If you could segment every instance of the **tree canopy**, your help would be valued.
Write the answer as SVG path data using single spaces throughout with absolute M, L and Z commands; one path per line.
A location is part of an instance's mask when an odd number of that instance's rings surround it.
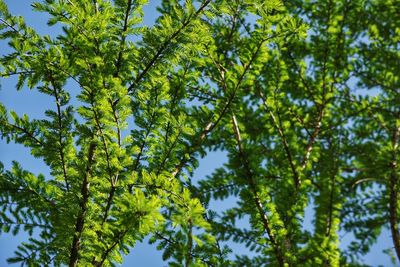
M 2 232 L 36 231 L 40 234 L 20 245 L 9 262 L 38 266 L 116 266 L 136 243 L 148 237 L 155 248 L 163 251 L 163 259 L 173 266 L 366 266 L 360 259 L 370 250 L 384 228 L 390 230 L 392 243 L 386 252 L 398 264 L 400 259 L 399 205 L 400 173 L 400 79 L 400 4 L 398 0 L 303 0 L 283 1 L 245 0 L 159 1 L 159 16 L 153 26 L 142 24 L 144 0 L 45 0 L 33 3 L 32 8 L 49 16 L 48 24 L 62 27 L 60 34 L 41 35 L 24 22 L 24 18 L 10 13 L 4 0 L 0 0 L 0 40 L 7 43 L 12 51 L 0 57 L 0 74 L 2 78 L 17 76 L 16 90 L 35 90 L 52 100 L 52 106 L 40 120 L 8 109 L 0 101 L 0 136 L 8 142 L 21 144 L 30 149 L 31 154 L 50 167 L 50 176 L 36 175 L 24 168 L 23 162 L 15 161 L 9 170 L 0 163 L 0 223 Z M 219 149 L 227 154 L 228 162 L 208 176 L 194 181 L 193 174 L 201 158 Z M 215 200 L 229 201 L 238 200 L 233 207 L 223 211 L 216 211 L 209 205 Z M 241 243 L 254 252 L 250 255 L 231 250 L 227 242 Z M 340 248 L 340 233 L 353 233 L 354 239 L 346 249 Z M 304 219 L 306 207 L 314 208 L 312 224 L 306 227 Z

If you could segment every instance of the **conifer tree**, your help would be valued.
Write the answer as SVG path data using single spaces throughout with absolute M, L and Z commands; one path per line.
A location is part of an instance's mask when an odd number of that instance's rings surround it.
M 44 119 L 36 119 L 7 109 L 0 101 L 0 136 L 8 142 L 22 144 L 51 169 L 50 176 L 34 175 L 17 158 L 10 170 L 0 164 L 0 223 L 2 232 L 40 232 L 19 246 L 8 262 L 37 266 L 116 266 L 135 245 L 146 237 L 163 253 L 163 258 L 171 266 L 363 266 L 360 260 L 370 249 L 384 228 L 390 229 L 393 249 L 386 250 L 396 263 L 400 261 L 399 200 L 400 87 L 399 80 L 400 3 L 396 0 L 323 0 L 319 1 L 241 0 L 159 1 L 159 16 L 153 26 L 142 24 L 144 0 L 43 0 L 32 3 L 32 10 L 48 14 L 48 25 L 62 26 L 59 35 L 40 35 L 21 18 L 10 13 L 4 0 L 0 0 L 0 41 L 7 43 L 12 51 L 0 58 L 0 77 L 18 76 L 17 90 L 35 90 L 52 100 L 53 108 L 46 111 Z M 191 181 L 200 159 L 216 150 L 227 152 L 228 162 L 198 182 Z M 221 212 L 212 209 L 212 200 L 237 199 L 234 207 Z M 340 233 L 354 233 L 354 240 L 346 249 L 340 248 Z M 229 242 L 243 244 L 254 253 L 246 254 L 230 249 Z M 312 227 L 304 225 L 306 207 L 314 209 Z M 240 220 L 248 220 L 243 227 Z

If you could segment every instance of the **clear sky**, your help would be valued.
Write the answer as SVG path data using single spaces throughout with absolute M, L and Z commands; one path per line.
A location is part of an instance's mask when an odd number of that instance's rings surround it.
M 10 78 L 6 79 L 0 78 L 0 101 L 9 109 L 13 109 L 19 114 L 27 113 L 32 118 L 43 118 L 45 110 L 51 108 L 53 99 L 48 98 L 35 90 L 30 90 L 26 88 L 18 92 L 15 89 L 15 78 Z M 20 145 L 10 144 L 6 144 L 4 140 L 0 140 L 0 161 L 4 163 L 6 169 L 10 167 L 12 159 L 20 162 L 24 168 L 36 174 L 42 173 L 49 176 L 49 168 L 40 160 L 33 158 L 30 154 L 29 150 Z M 12 14 L 21 15 L 25 18 L 27 24 L 35 29 L 41 34 L 56 35 L 60 28 L 54 27 L 49 28 L 46 24 L 47 18 L 44 14 L 32 12 L 30 6 L 31 0 L 5 0 Z M 123 266 L 152 266 L 156 267 L 168 265 L 161 260 L 161 252 L 157 251 L 154 246 L 147 245 L 147 241 L 137 245 L 127 257 Z M 382 254 L 382 250 L 392 246 L 389 230 L 385 230 L 381 236 L 378 243 L 372 247 L 372 252 L 365 257 L 365 263 L 374 266 L 393 266 L 390 261 L 387 255 Z M 27 234 L 22 232 L 16 236 L 9 234 L 4 234 L 0 235 L 0 267 L 7 266 L 6 258 L 11 257 L 17 245 L 28 238 Z M 222 165 L 226 160 L 226 154 L 219 152 L 209 154 L 206 158 L 201 160 L 199 169 L 195 173 L 194 178 L 201 178 L 211 173 L 213 169 Z M 145 16 L 144 23 L 149 26 L 153 24 L 157 14 L 154 7 L 161 1 L 153 0 L 144 10 Z M 9 49 L 4 41 L 0 39 L 0 55 L 6 54 Z M 214 207 L 225 207 L 234 204 L 233 200 L 229 200 L 233 203 L 214 203 Z M 342 239 L 344 247 L 351 239 L 351 234 L 348 234 Z M 312 215 L 312 208 L 309 208 L 306 213 L 306 217 Z M 306 218 L 306 223 L 310 225 L 311 221 Z M 233 248 L 241 249 L 240 245 Z

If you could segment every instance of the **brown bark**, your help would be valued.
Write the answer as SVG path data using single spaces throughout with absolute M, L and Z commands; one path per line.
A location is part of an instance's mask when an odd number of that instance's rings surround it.
M 240 158 L 242 162 L 245 169 L 246 174 L 249 187 L 254 197 L 254 203 L 256 207 L 262 221 L 264 229 L 267 233 L 267 234 L 272 246 L 279 265 L 281 267 L 285 266 L 285 260 L 283 254 L 279 245 L 272 231 L 270 223 L 268 217 L 266 216 L 265 211 L 260 198 L 257 192 L 257 187 L 255 183 L 254 175 L 252 171 L 247 157 L 246 156 L 242 146 L 240 131 L 238 125 L 235 115 L 233 115 L 232 120 L 235 136 L 237 143 Z
M 82 199 L 80 205 L 81 209 L 78 216 L 76 220 L 74 238 L 71 247 L 69 267 L 73 267 L 77 266 L 79 258 L 80 240 L 81 234 L 82 234 L 85 222 L 85 217 L 87 210 L 87 205 L 89 197 L 89 186 L 90 184 L 88 180 L 91 171 L 94 158 L 94 153 L 96 145 L 93 143 L 91 143 L 88 150 L 88 157 L 87 164 L 81 188 Z
M 394 132 L 392 140 L 393 152 L 391 165 L 390 186 L 389 212 L 390 216 L 389 215 L 390 226 L 392 237 L 392 239 L 397 256 L 397 257 L 400 262 L 400 236 L 398 224 L 399 223 L 398 212 L 398 200 L 399 182 L 399 178 L 397 172 L 397 166 L 398 168 L 397 162 L 398 144 L 400 132 L 400 127 L 397 127 Z

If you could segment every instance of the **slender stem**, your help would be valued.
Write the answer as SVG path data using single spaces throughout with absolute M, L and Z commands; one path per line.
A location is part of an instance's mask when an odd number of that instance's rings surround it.
M 200 134 L 199 137 L 192 146 L 187 154 L 191 155 L 196 152 L 206 138 L 209 133 L 214 130 L 214 129 L 219 123 L 225 115 L 231 105 L 246 74 L 249 69 L 256 58 L 260 50 L 264 44 L 267 39 L 261 41 L 252 55 L 250 60 L 244 67 L 243 71 L 240 76 L 235 86 L 229 96 L 223 107 L 221 112 L 215 121 L 212 120 L 208 123 Z M 176 169 L 172 172 L 172 176 L 175 177 L 179 174 L 181 170 L 185 167 L 189 160 L 184 158 L 175 168 Z M 228 94 L 228 89 L 226 86 L 225 90 Z M 224 82 L 223 84 L 224 88 L 226 85 Z
M 297 189 L 300 185 L 300 182 L 299 175 L 296 169 L 293 157 L 290 148 L 283 130 L 282 124 L 279 115 L 277 120 L 277 118 L 268 105 L 267 106 L 266 98 L 263 93 L 259 89 L 259 94 L 263 102 L 264 107 L 266 108 L 275 127 L 276 128 L 281 139 L 282 144 L 284 148 L 285 153 L 291 169 L 293 176 L 294 183 Z
M 189 224 L 189 229 L 187 239 L 187 252 L 185 256 L 186 260 L 185 261 L 185 267 L 190 267 L 192 260 L 192 249 L 193 245 L 192 230 L 193 224 L 192 226 L 192 221 L 190 218 L 188 222 Z
M 319 134 L 321 129 L 322 121 L 324 113 L 324 109 L 325 105 L 322 107 L 321 107 L 318 115 L 315 127 L 307 145 L 305 149 L 305 153 L 300 169 L 303 170 L 304 170 L 307 165 L 308 162 L 315 143 L 317 138 Z
M 211 1 L 212 0 L 206 0 L 194 14 L 190 14 L 186 21 L 184 21 L 180 28 L 175 32 L 165 41 L 162 44 L 156 53 L 153 57 L 145 67 L 143 71 L 139 74 L 138 75 L 134 81 L 128 88 L 128 92 L 131 92 L 133 89 L 141 80 L 154 65 L 155 62 L 161 57 L 163 53 L 168 47 L 171 42 L 189 25 L 192 20 L 190 20 L 194 17 L 197 17 L 203 10 Z
M 9 72 L 0 74 L 0 77 L 7 77 L 15 75 L 20 75 L 31 74 L 36 73 L 32 70 L 27 70 L 25 71 L 21 71 Z
M 116 64 L 116 71 L 114 75 L 114 77 L 117 77 L 119 73 L 122 63 L 123 50 L 125 45 L 126 37 L 125 32 L 127 31 L 128 25 L 129 16 L 131 11 L 132 5 L 132 0 L 128 0 L 127 6 L 125 14 L 123 27 L 122 31 L 122 35 L 120 45 L 120 47 Z
M 269 219 L 265 213 L 264 207 L 258 194 L 253 172 L 251 169 L 249 161 L 247 156 L 243 149 L 240 132 L 237 121 L 235 115 L 233 115 L 232 118 L 233 127 L 238 148 L 239 156 L 245 169 L 248 184 L 252 193 L 254 197 L 254 203 L 257 209 L 263 224 L 264 229 L 267 233 L 269 239 L 273 248 L 274 252 L 279 264 L 281 267 L 285 266 L 285 260 L 283 254 L 274 234 L 273 235 Z
M 5 20 L 1 18 L 0 19 L 0 20 L 3 24 L 12 29 L 15 33 L 19 34 L 19 32 L 14 26 L 10 24 Z
M 392 235 L 392 239 L 399 262 L 400 260 L 400 235 L 398 223 L 399 223 L 398 212 L 398 205 L 399 199 L 398 201 L 399 182 L 398 171 L 397 169 L 398 165 L 397 161 L 399 137 L 400 135 L 400 127 L 396 127 L 393 134 L 392 141 L 393 150 L 392 157 L 391 167 L 390 184 L 389 215 L 391 233 Z
M 169 147 L 167 153 L 165 154 L 163 159 L 158 169 L 156 174 L 159 175 L 162 171 L 164 166 L 174 149 L 178 143 L 180 135 L 181 135 L 182 131 L 180 130 L 176 137 L 174 139 L 172 143 Z
M 67 170 L 64 152 L 63 138 L 62 133 L 63 126 L 62 123 L 62 116 L 60 100 L 59 93 L 57 90 L 57 87 L 53 76 L 51 72 L 49 75 L 50 78 L 50 82 L 53 88 L 53 91 L 56 102 L 57 107 L 58 137 L 59 145 L 58 149 L 60 156 L 61 160 L 64 179 L 67 191 L 69 190 L 69 184 L 67 174 Z
M 84 228 L 86 212 L 87 212 L 87 206 L 89 198 L 89 184 L 90 186 L 89 178 L 93 164 L 95 151 L 96 147 L 95 143 L 91 143 L 88 149 L 88 153 L 86 169 L 85 171 L 81 188 L 82 199 L 80 205 L 81 208 L 78 216 L 76 220 L 74 235 L 70 253 L 69 267 L 74 267 L 78 265 L 80 245 L 80 239 Z
M 157 237 L 157 238 L 162 240 L 169 244 L 171 246 L 175 246 L 179 243 L 177 241 L 167 237 L 163 236 L 160 232 L 156 232 L 155 234 Z M 206 266 L 216 266 L 213 264 L 209 261 L 208 260 L 203 258 L 198 255 L 197 255 L 192 252 L 190 254 L 191 259 L 192 258 L 199 258 L 202 262 L 206 264 Z
M 39 139 L 33 135 L 34 134 L 30 132 L 26 129 L 17 125 L 7 122 L 9 121 L 4 120 L 0 120 L 0 122 L 5 124 L 21 132 L 29 137 L 35 143 L 43 147 L 44 145 L 44 143 Z
M 112 244 L 107 248 L 101 256 L 101 261 L 99 262 L 94 262 L 94 266 L 103 266 L 103 265 L 107 258 L 110 252 L 119 244 L 121 239 L 127 234 L 128 230 L 129 229 L 126 229 L 122 231 L 116 236 L 116 238 Z
M 12 222 L 0 221 L 0 225 L 10 225 L 21 226 L 21 225 L 29 227 L 37 227 L 45 229 L 51 229 L 52 227 L 51 225 L 47 224 L 43 224 L 32 222 L 27 222 L 23 221 L 17 222 Z

